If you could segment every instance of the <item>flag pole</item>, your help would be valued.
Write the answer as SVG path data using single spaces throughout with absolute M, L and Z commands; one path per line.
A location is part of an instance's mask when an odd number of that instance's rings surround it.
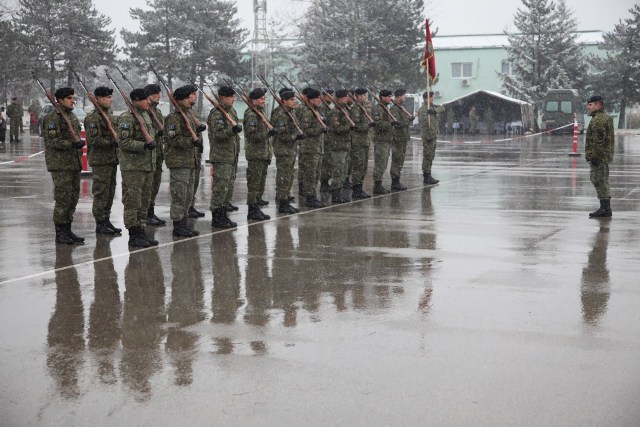
M 426 47 L 427 55 L 424 60 L 425 64 L 426 74 L 427 98 L 427 109 L 431 109 L 430 91 L 430 87 L 431 87 L 430 83 L 429 60 L 429 56 L 428 58 L 429 53 L 428 40 L 427 41 L 427 45 Z M 428 18 L 425 18 L 425 34 L 429 34 L 428 25 Z M 429 128 L 431 125 L 431 114 L 427 114 Z

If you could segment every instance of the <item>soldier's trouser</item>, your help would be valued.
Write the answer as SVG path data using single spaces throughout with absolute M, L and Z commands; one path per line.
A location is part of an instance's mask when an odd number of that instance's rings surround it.
M 351 175 L 353 184 L 357 185 L 361 185 L 365 179 L 368 167 L 369 147 L 367 146 L 356 146 L 352 145 L 351 150 Z
M 73 216 L 79 199 L 80 189 L 80 171 L 55 171 L 51 172 L 54 188 L 54 200 L 55 202 L 53 214 L 53 222 L 56 224 L 64 224 L 73 222 Z
M 609 165 L 605 163 L 600 163 L 596 165 L 590 164 L 590 179 L 593 184 L 595 188 L 597 193 L 598 199 L 607 199 L 611 198 L 610 189 L 608 181 L 609 173 Z
M 431 173 L 432 163 L 435 157 L 436 148 L 437 144 L 436 145 L 436 140 L 430 141 L 424 139 L 422 140 L 423 146 L 423 150 L 422 169 L 423 173 Z
M 332 190 L 341 189 L 344 179 L 346 178 L 347 166 L 346 162 L 347 160 L 348 151 L 331 151 L 331 160 L 333 167 L 331 179 L 331 186 Z
M 388 164 L 390 147 L 391 141 L 374 141 L 374 168 L 373 175 L 374 181 L 382 181 L 384 173 L 386 169 Z
M 234 186 L 235 180 L 237 175 L 238 159 L 238 151 L 236 151 L 236 154 L 235 161 L 233 165 L 233 180 L 228 190 L 227 194 L 225 198 L 225 205 L 229 205 L 231 202 L 233 196 Z
M 11 118 L 10 121 L 10 141 L 17 141 L 19 137 L 21 119 L 17 118 Z
M 408 140 L 394 140 L 391 146 L 391 161 L 390 174 L 392 178 L 400 178 L 405 159 L 406 151 Z
M 352 170 L 351 149 L 347 152 L 345 162 L 345 179 L 347 179 L 351 176 Z
M 153 171 L 121 171 L 122 179 L 122 200 L 124 207 L 124 224 L 127 229 L 136 226 L 145 226 L 149 207 L 153 182 Z
M 298 168 L 299 174 L 299 179 L 302 186 L 302 194 L 305 196 L 316 196 L 316 190 L 319 174 L 319 169 L 321 158 L 321 154 L 317 153 L 300 153 L 299 156 Z
M 247 205 L 255 205 L 261 199 L 264 192 L 268 167 L 268 160 L 249 160 L 248 162 L 246 174 L 247 174 Z
M 174 221 L 178 221 L 186 217 L 192 201 L 193 197 L 192 191 L 194 190 L 195 168 L 170 168 L 170 191 L 171 197 L 170 218 Z
M 328 145 L 325 145 L 323 154 L 322 155 L 320 163 L 320 180 L 327 181 L 331 178 L 332 172 L 331 155 L 331 151 L 328 147 Z
M 92 166 L 93 177 L 92 190 L 93 201 L 92 210 L 93 216 L 96 222 L 98 222 L 110 219 L 111 210 L 115 194 L 117 170 L 117 165 L 100 165 L 96 166 Z
M 156 168 L 153 177 L 153 182 L 151 192 L 150 207 L 155 206 L 155 199 L 159 191 L 161 180 L 163 170 L 162 169 L 163 160 L 165 159 L 160 155 L 156 157 Z
M 202 163 L 201 165 L 202 158 L 202 154 L 197 154 L 197 166 L 194 170 L 194 178 L 192 195 L 191 202 L 189 207 L 191 207 L 195 206 L 195 200 L 200 181 L 200 177 L 202 169 Z
M 229 193 L 229 187 L 232 187 L 234 183 L 234 163 L 213 163 L 213 171 L 212 194 L 210 204 L 210 210 L 213 211 L 226 205 L 226 200 Z
M 295 156 L 276 156 L 276 201 L 282 201 L 287 199 L 290 193 L 291 187 L 293 183 L 294 175 Z

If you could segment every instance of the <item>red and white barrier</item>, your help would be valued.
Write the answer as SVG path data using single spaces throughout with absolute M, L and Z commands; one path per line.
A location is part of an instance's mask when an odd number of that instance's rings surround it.
M 81 175 L 84 176 L 90 176 L 92 175 L 92 171 L 88 163 L 88 158 L 86 140 L 86 134 L 84 130 L 82 130 L 81 133 L 81 140 L 86 143 L 85 144 L 82 149 L 82 160 L 81 158 L 82 168 Z
M 577 114 L 575 113 L 574 113 L 573 134 L 573 143 L 572 152 L 568 154 L 571 156 L 577 157 L 581 155 L 577 152 L 578 144 L 578 136 L 579 130 L 577 118 Z

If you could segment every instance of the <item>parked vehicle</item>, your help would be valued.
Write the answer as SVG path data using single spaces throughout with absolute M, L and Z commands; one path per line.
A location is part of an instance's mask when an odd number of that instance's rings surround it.
M 579 96 L 577 90 L 573 89 L 553 89 L 548 91 L 543 101 L 543 106 L 541 120 L 541 131 L 548 131 L 574 122 L 574 113 L 577 117 L 578 127 L 580 134 L 584 133 L 585 117 L 584 103 Z M 573 127 L 570 126 L 556 132 L 569 133 L 573 132 Z
M 44 136 L 44 118 L 54 109 L 54 105 L 48 104 L 42 110 L 42 111 L 38 117 L 38 136 Z M 81 106 L 77 105 L 73 109 L 74 114 L 78 117 L 82 129 L 84 125 L 84 119 L 86 118 L 87 114 Z

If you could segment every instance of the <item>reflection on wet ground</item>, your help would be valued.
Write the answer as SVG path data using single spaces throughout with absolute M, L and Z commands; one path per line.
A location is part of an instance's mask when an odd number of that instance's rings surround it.
M 246 225 L 246 206 L 230 216 L 240 224 L 237 230 L 211 232 L 208 217 L 192 223 L 202 234 L 196 239 L 173 239 L 170 226 L 150 230 L 161 243 L 156 249 L 129 252 L 125 237 L 95 237 L 91 212 L 90 179 L 84 179 L 74 230 L 88 238 L 84 246 L 53 245 L 51 183 L 40 156 L 0 166 L 0 317 L 4 325 L 0 338 L 1 424 L 116 425 L 132 422 L 137 425 L 294 425 L 486 425 L 505 424 L 634 425 L 640 415 L 636 400 L 640 395 L 640 339 L 638 275 L 640 137 L 620 136 L 611 175 L 614 216 L 611 220 L 589 220 L 586 214 L 598 205 L 583 159 L 569 158 L 570 137 L 535 137 L 524 140 L 496 142 L 453 141 L 440 144 L 434 171 L 441 185 L 422 189 L 420 140 L 409 146 L 403 180 L 411 190 L 286 217 L 273 213 L 274 170 L 270 169 L 267 186 L 271 221 Z M 41 150 L 38 137 L 1 156 L 0 162 Z M 196 207 L 206 208 L 211 184 L 208 164 L 198 191 Z M 155 213 L 168 218 L 168 182 L 163 182 Z M 233 200 L 240 206 L 247 193 L 242 162 Z M 121 225 L 122 206 L 118 194 L 112 219 Z

